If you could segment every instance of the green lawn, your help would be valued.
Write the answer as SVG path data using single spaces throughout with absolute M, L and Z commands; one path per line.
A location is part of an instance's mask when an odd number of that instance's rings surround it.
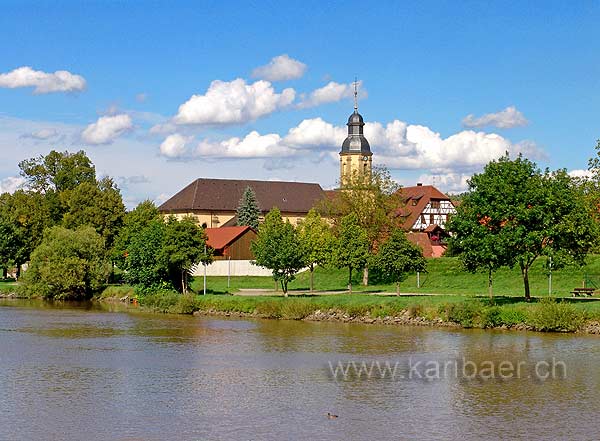
M 401 291 L 405 293 L 424 293 L 472 295 L 487 295 L 487 275 L 483 273 L 470 274 L 463 270 L 458 258 L 440 258 L 428 260 L 428 272 L 421 275 L 421 287 L 417 288 L 415 274 L 401 284 Z M 574 287 L 581 286 L 586 275 L 600 287 L 600 255 L 588 256 L 588 264 L 583 267 L 569 267 L 552 273 L 552 296 L 567 298 Z M 227 277 L 207 277 L 207 288 L 209 293 L 233 293 L 241 289 L 261 288 L 266 289 L 273 289 L 275 285 L 271 277 L 232 277 L 229 289 L 227 285 Z M 520 271 L 516 269 L 503 269 L 494 274 L 494 295 L 499 296 L 523 296 L 523 284 Z M 345 290 L 347 282 L 347 270 L 324 268 L 317 268 L 315 275 L 315 289 L 324 291 Z M 530 287 L 533 296 L 548 296 L 548 276 L 544 268 L 544 261 L 539 258 L 530 271 Z M 355 274 L 353 290 L 359 292 L 395 292 L 394 284 L 372 284 L 366 287 L 360 284 L 362 274 Z M 298 274 L 295 281 L 290 283 L 291 295 L 295 291 L 306 291 L 309 287 L 309 272 Z M 196 277 L 192 284 L 193 290 L 202 291 L 203 282 L 202 277 Z

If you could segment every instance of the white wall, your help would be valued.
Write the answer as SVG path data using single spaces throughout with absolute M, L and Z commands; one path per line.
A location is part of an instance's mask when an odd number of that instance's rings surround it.
M 252 265 L 250 260 L 216 260 L 206 268 L 206 274 L 209 276 L 227 276 L 230 269 L 230 276 L 272 276 L 272 271 L 266 268 Z M 193 276 L 202 276 L 204 273 L 204 269 L 202 265 L 198 265 L 193 272 Z

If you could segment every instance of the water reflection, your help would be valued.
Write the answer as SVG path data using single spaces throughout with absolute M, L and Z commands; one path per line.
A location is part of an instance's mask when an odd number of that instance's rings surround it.
M 201 439 L 576 439 L 597 439 L 600 381 L 597 368 L 600 359 L 600 340 L 592 336 L 448 330 L 406 327 L 257 320 L 218 319 L 117 312 L 112 306 L 51 304 L 3 300 L 0 309 L 0 439 L 128 440 Z M 469 381 L 452 376 L 431 380 L 408 377 L 410 363 L 467 359 L 479 365 L 486 361 L 533 364 L 554 358 L 567 362 L 567 378 L 541 382 L 524 377 L 507 380 Z M 334 379 L 328 369 L 328 362 L 396 362 L 403 377 Z M 341 416 L 329 421 L 325 415 L 328 410 Z

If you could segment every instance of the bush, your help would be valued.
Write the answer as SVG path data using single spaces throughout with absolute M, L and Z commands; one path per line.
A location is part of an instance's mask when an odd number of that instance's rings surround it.
M 553 298 L 545 298 L 536 305 L 534 305 L 529 315 L 529 324 L 539 331 L 549 331 L 572 332 L 577 330 L 583 325 L 584 317 L 582 313 L 577 310 L 574 306 L 563 302 L 558 303 Z
M 168 312 L 172 313 L 181 314 L 192 314 L 199 309 L 199 306 L 194 295 L 188 294 L 178 295 L 177 303 L 169 308 Z
M 61 227 L 53 227 L 46 232 L 41 243 L 32 253 L 30 264 L 23 277 L 23 288 L 27 295 L 56 299 L 85 299 L 100 291 L 104 286 L 110 272 L 110 266 L 108 262 L 102 237 L 91 227 L 82 227 L 76 230 L 71 230 Z
M 172 291 L 160 291 L 153 294 L 148 294 L 140 297 L 140 305 L 162 312 L 169 312 L 171 308 L 175 306 L 178 302 L 181 295 L 176 292 Z
M 481 320 L 481 326 L 484 328 L 491 328 L 500 326 L 505 324 L 502 319 L 502 311 L 500 307 L 496 306 L 492 306 L 487 308 L 483 309 L 480 320 Z
M 523 311 L 516 309 L 505 307 L 501 309 L 501 321 L 503 325 L 510 326 L 526 323 L 527 319 L 526 315 Z
M 447 320 L 457 323 L 466 328 L 474 327 L 481 311 L 481 304 L 477 302 L 464 302 L 445 305 L 445 309 Z
M 283 317 L 289 319 L 300 320 L 306 317 L 312 313 L 315 309 L 311 303 L 300 299 L 288 299 L 287 301 L 283 301 L 281 307 L 281 312 Z

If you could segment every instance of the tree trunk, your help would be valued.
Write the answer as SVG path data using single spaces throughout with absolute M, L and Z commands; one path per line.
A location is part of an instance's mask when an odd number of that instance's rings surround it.
M 2 268 L 3 279 L 6 279 L 8 275 L 7 270 L 7 268 L 5 267 Z
M 281 284 L 284 297 L 288 297 L 287 280 L 286 282 L 283 278 L 281 281 Z
M 492 270 L 490 269 L 488 269 L 488 292 L 490 299 L 493 299 L 493 287 Z
M 368 285 L 369 275 L 369 270 L 368 266 L 365 266 L 364 270 L 363 268 L 363 278 L 362 282 L 363 286 L 367 286 Z
M 314 287 L 314 265 L 311 264 L 310 269 L 310 292 L 313 293 Z
M 21 265 L 22 264 L 18 263 L 16 265 L 16 270 L 15 277 L 17 281 L 20 280 L 21 274 Z
M 349 272 L 348 289 L 350 294 L 352 294 L 352 269 L 353 268 L 349 267 Z
M 531 301 L 530 290 L 528 275 L 528 267 L 526 266 L 522 263 L 520 263 L 520 266 L 523 278 L 525 293 L 525 297 L 526 301 Z
M 396 282 L 396 295 L 399 296 L 400 294 L 400 282 Z
M 182 277 L 181 281 L 182 285 L 182 292 L 183 294 L 187 294 L 187 287 L 186 278 L 187 272 L 184 270 L 182 270 Z

